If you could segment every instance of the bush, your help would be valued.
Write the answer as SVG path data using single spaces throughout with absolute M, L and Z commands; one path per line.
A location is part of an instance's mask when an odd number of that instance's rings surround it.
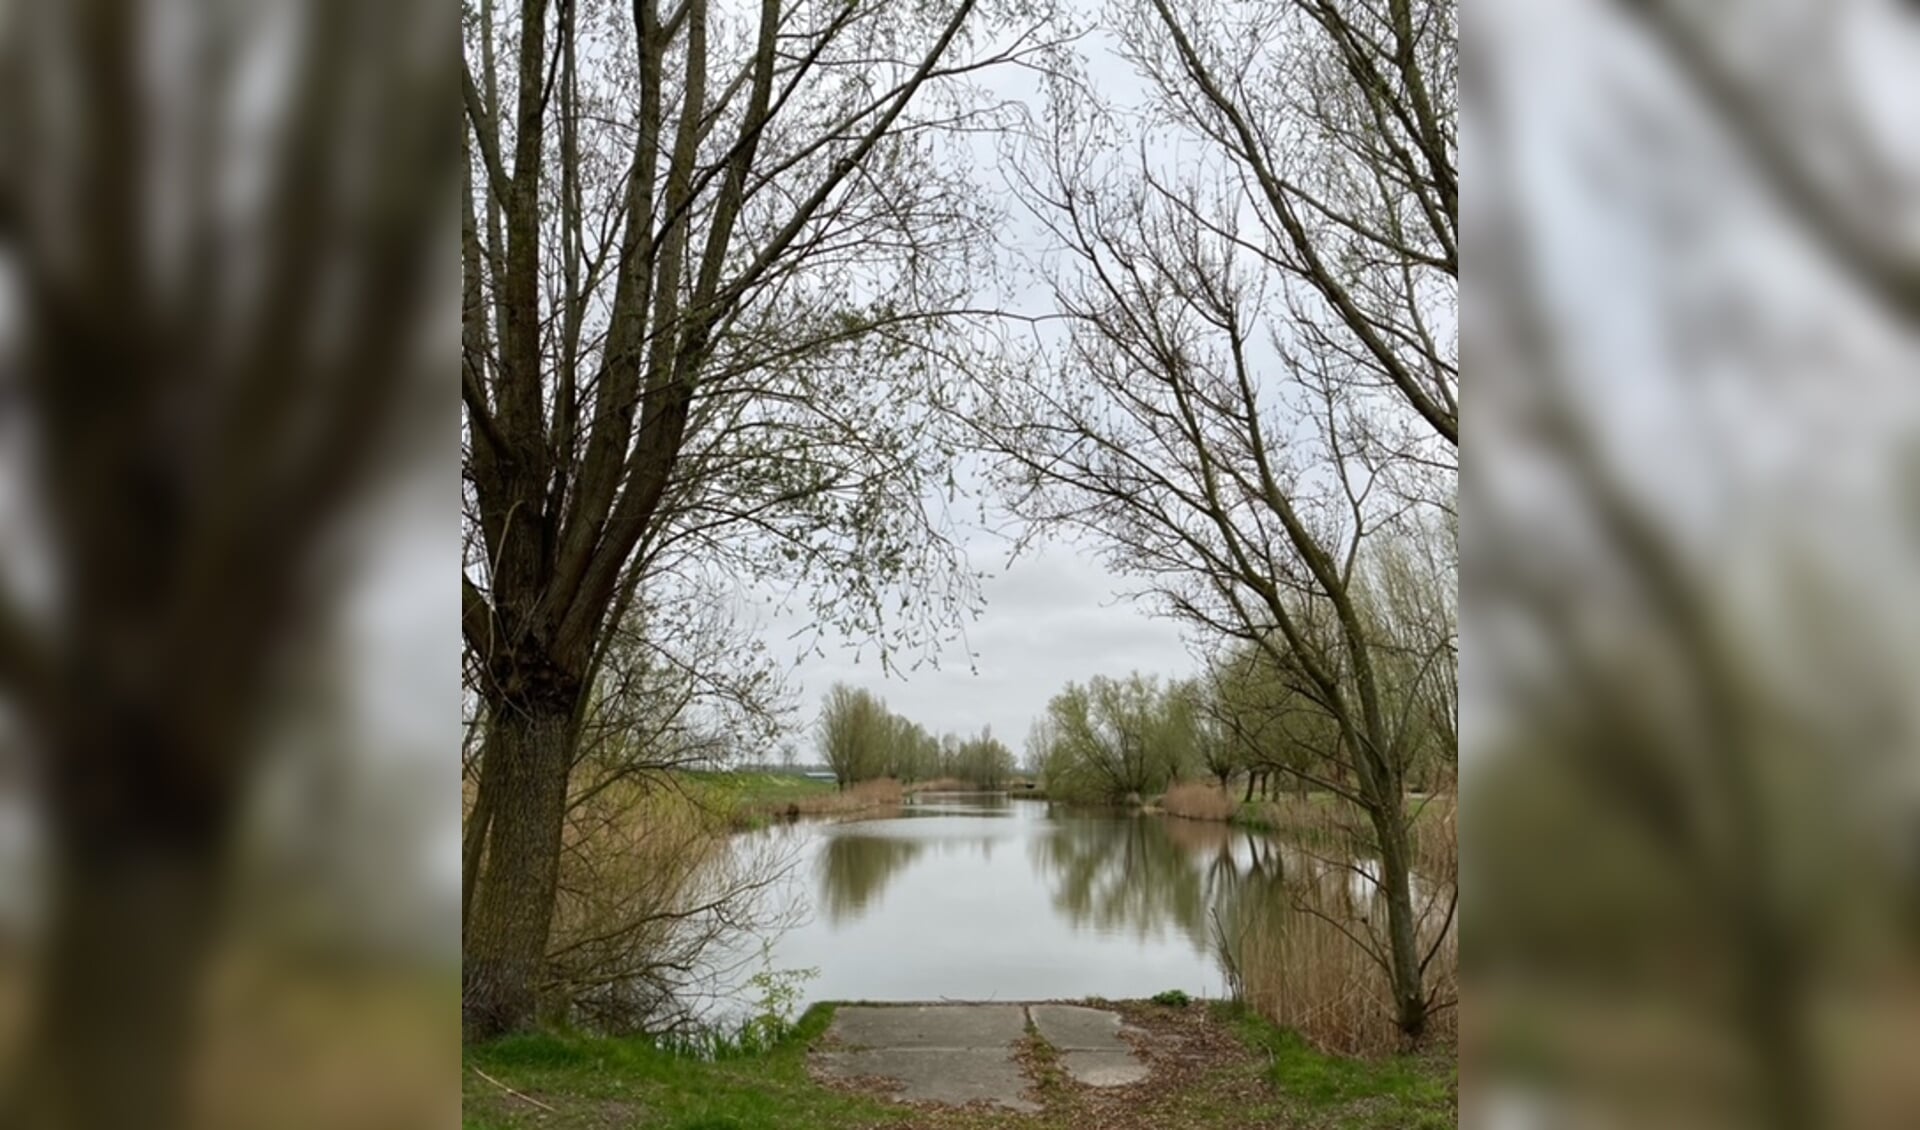
M 560 877 L 540 1010 L 541 1020 L 604 1035 L 628 1035 L 673 1028 L 685 1022 L 711 984 L 702 955 L 734 933 L 777 930 L 794 914 L 769 892 L 789 864 L 790 846 L 769 839 L 736 850 L 727 843 L 727 814 L 681 788 L 653 786 L 639 779 L 625 779 L 576 797 L 565 819 Z
M 1184 1007 L 1191 1002 L 1190 996 L 1180 989 L 1171 989 L 1155 994 L 1151 999 L 1154 1003 L 1170 1007 Z

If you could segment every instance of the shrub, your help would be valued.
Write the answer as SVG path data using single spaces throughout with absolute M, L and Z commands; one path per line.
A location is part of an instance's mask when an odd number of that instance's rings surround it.
M 735 851 L 727 844 L 727 813 L 709 807 L 683 789 L 628 778 L 576 796 L 565 820 L 560 878 L 540 1009 L 541 1019 L 610 1036 L 672 1029 L 686 1022 L 709 985 L 703 954 L 734 932 L 779 929 L 794 913 L 770 893 L 790 862 L 791 846 L 768 839 Z
M 1170 1007 L 1184 1007 L 1191 1002 L 1190 996 L 1180 989 L 1169 989 L 1156 994 L 1151 999 L 1154 1003 Z

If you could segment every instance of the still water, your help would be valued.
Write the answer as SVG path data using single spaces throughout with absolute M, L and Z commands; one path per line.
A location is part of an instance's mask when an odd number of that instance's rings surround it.
M 1229 826 L 1118 812 L 1093 812 L 1002 796 L 928 796 L 884 819 L 778 826 L 747 835 L 742 848 L 782 848 L 792 853 L 791 880 L 779 892 L 798 924 L 773 939 L 765 959 L 774 970 L 817 969 L 802 991 L 808 1001 L 1138 997 L 1176 988 L 1195 996 L 1223 996 L 1226 984 L 1214 955 L 1212 911 L 1247 885 L 1281 869 L 1278 850 L 1268 838 Z

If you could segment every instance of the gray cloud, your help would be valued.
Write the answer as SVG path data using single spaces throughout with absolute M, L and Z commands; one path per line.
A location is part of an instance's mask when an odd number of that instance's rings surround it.
M 809 728 L 825 691 L 837 680 L 874 691 L 895 710 L 935 732 L 973 732 L 985 725 L 1020 753 L 1028 731 L 1051 697 L 1068 682 L 1134 671 L 1175 678 L 1190 674 L 1198 667 L 1176 622 L 1152 615 L 1147 605 L 1124 596 L 1128 586 L 1093 557 L 1068 544 L 1050 543 L 1035 547 L 983 582 L 984 610 L 966 626 L 963 635 L 917 669 L 885 671 L 871 645 L 829 637 L 819 640 L 820 655 L 808 654 L 789 673 L 800 700 L 796 723 Z M 804 629 L 796 615 L 770 615 L 761 625 L 766 638 L 781 639 Z M 970 546 L 980 567 L 983 545 Z M 811 754 L 810 740 L 802 738 L 801 749 Z

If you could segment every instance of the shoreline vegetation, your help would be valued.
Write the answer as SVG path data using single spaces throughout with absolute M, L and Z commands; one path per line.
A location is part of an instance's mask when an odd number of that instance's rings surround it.
M 1022 1115 L 985 1107 L 939 1108 L 892 1103 L 870 1090 L 816 1081 L 807 1071 L 807 1051 L 827 1030 L 837 1005 L 817 1004 L 769 1038 L 710 1043 L 696 1050 L 636 1037 L 606 1039 L 556 1031 L 514 1036 L 467 1048 L 463 1059 L 463 1130 L 593 1130 L 614 1125 L 663 1130 L 838 1130 L 857 1127 L 926 1130 L 1022 1130 L 1036 1126 L 1120 1130 L 1337 1126 L 1358 1130 L 1435 1130 L 1456 1125 L 1458 1074 L 1450 1046 L 1417 1054 L 1361 1058 L 1327 1054 L 1240 1004 L 1176 1000 L 1169 1004 L 1146 1000 L 1085 1002 L 1116 1009 L 1146 1038 L 1141 1042 L 1153 1073 L 1143 1083 L 1107 1090 L 1085 1088 L 1051 1067 L 1051 1049 L 1034 1037 L 1026 1054 L 1036 1080 L 1029 1094 L 1046 1108 L 1040 1115 Z
M 1265 1017 L 1327 1049 L 1366 1055 L 1382 1055 L 1400 1046 L 1400 1034 L 1384 1021 L 1392 1013 L 1391 990 L 1383 971 L 1354 940 L 1348 930 L 1365 926 L 1369 915 L 1356 911 L 1350 880 L 1371 881 L 1373 832 L 1362 809 L 1331 792 L 1284 793 L 1246 802 L 1214 782 L 1184 782 L 1171 787 L 1155 808 L 1170 817 L 1245 829 L 1273 839 L 1270 886 L 1263 896 L 1245 900 L 1215 926 L 1215 943 L 1238 999 Z M 1457 899 L 1458 867 L 1454 793 L 1408 794 L 1405 807 L 1414 874 L 1419 878 L 1415 927 L 1421 953 L 1433 955 L 1428 974 L 1436 1006 L 1430 1019 L 1432 1035 L 1448 1046 L 1457 1040 L 1457 934 L 1452 903 Z
M 730 831 L 748 831 L 804 817 L 850 818 L 895 810 L 922 796 L 943 794 L 966 795 L 1003 795 L 1031 799 L 1046 799 L 1045 791 L 1024 780 L 989 789 L 953 777 L 904 783 L 892 778 L 867 779 L 842 788 L 832 781 L 776 772 L 688 772 L 682 777 L 682 787 L 705 807 L 720 813 Z
M 1223 822 L 1275 834 L 1321 831 L 1334 828 L 1356 833 L 1364 827 L 1367 815 L 1356 806 L 1328 791 L 1313 791 L 1305 793 L 1283 792 L 1273 797 L 1245 800 L 1236 798 L 1235 791 L 1211 782 L 1187 781 L 1176 783 L 1145 810 L 1190 820 Z M 1453 792 L 1409 793 L 1406 802 L 1410 820 L 1416 829 L 1424 825 L 1442 826 L 1451 833 L 1457 797 Z

